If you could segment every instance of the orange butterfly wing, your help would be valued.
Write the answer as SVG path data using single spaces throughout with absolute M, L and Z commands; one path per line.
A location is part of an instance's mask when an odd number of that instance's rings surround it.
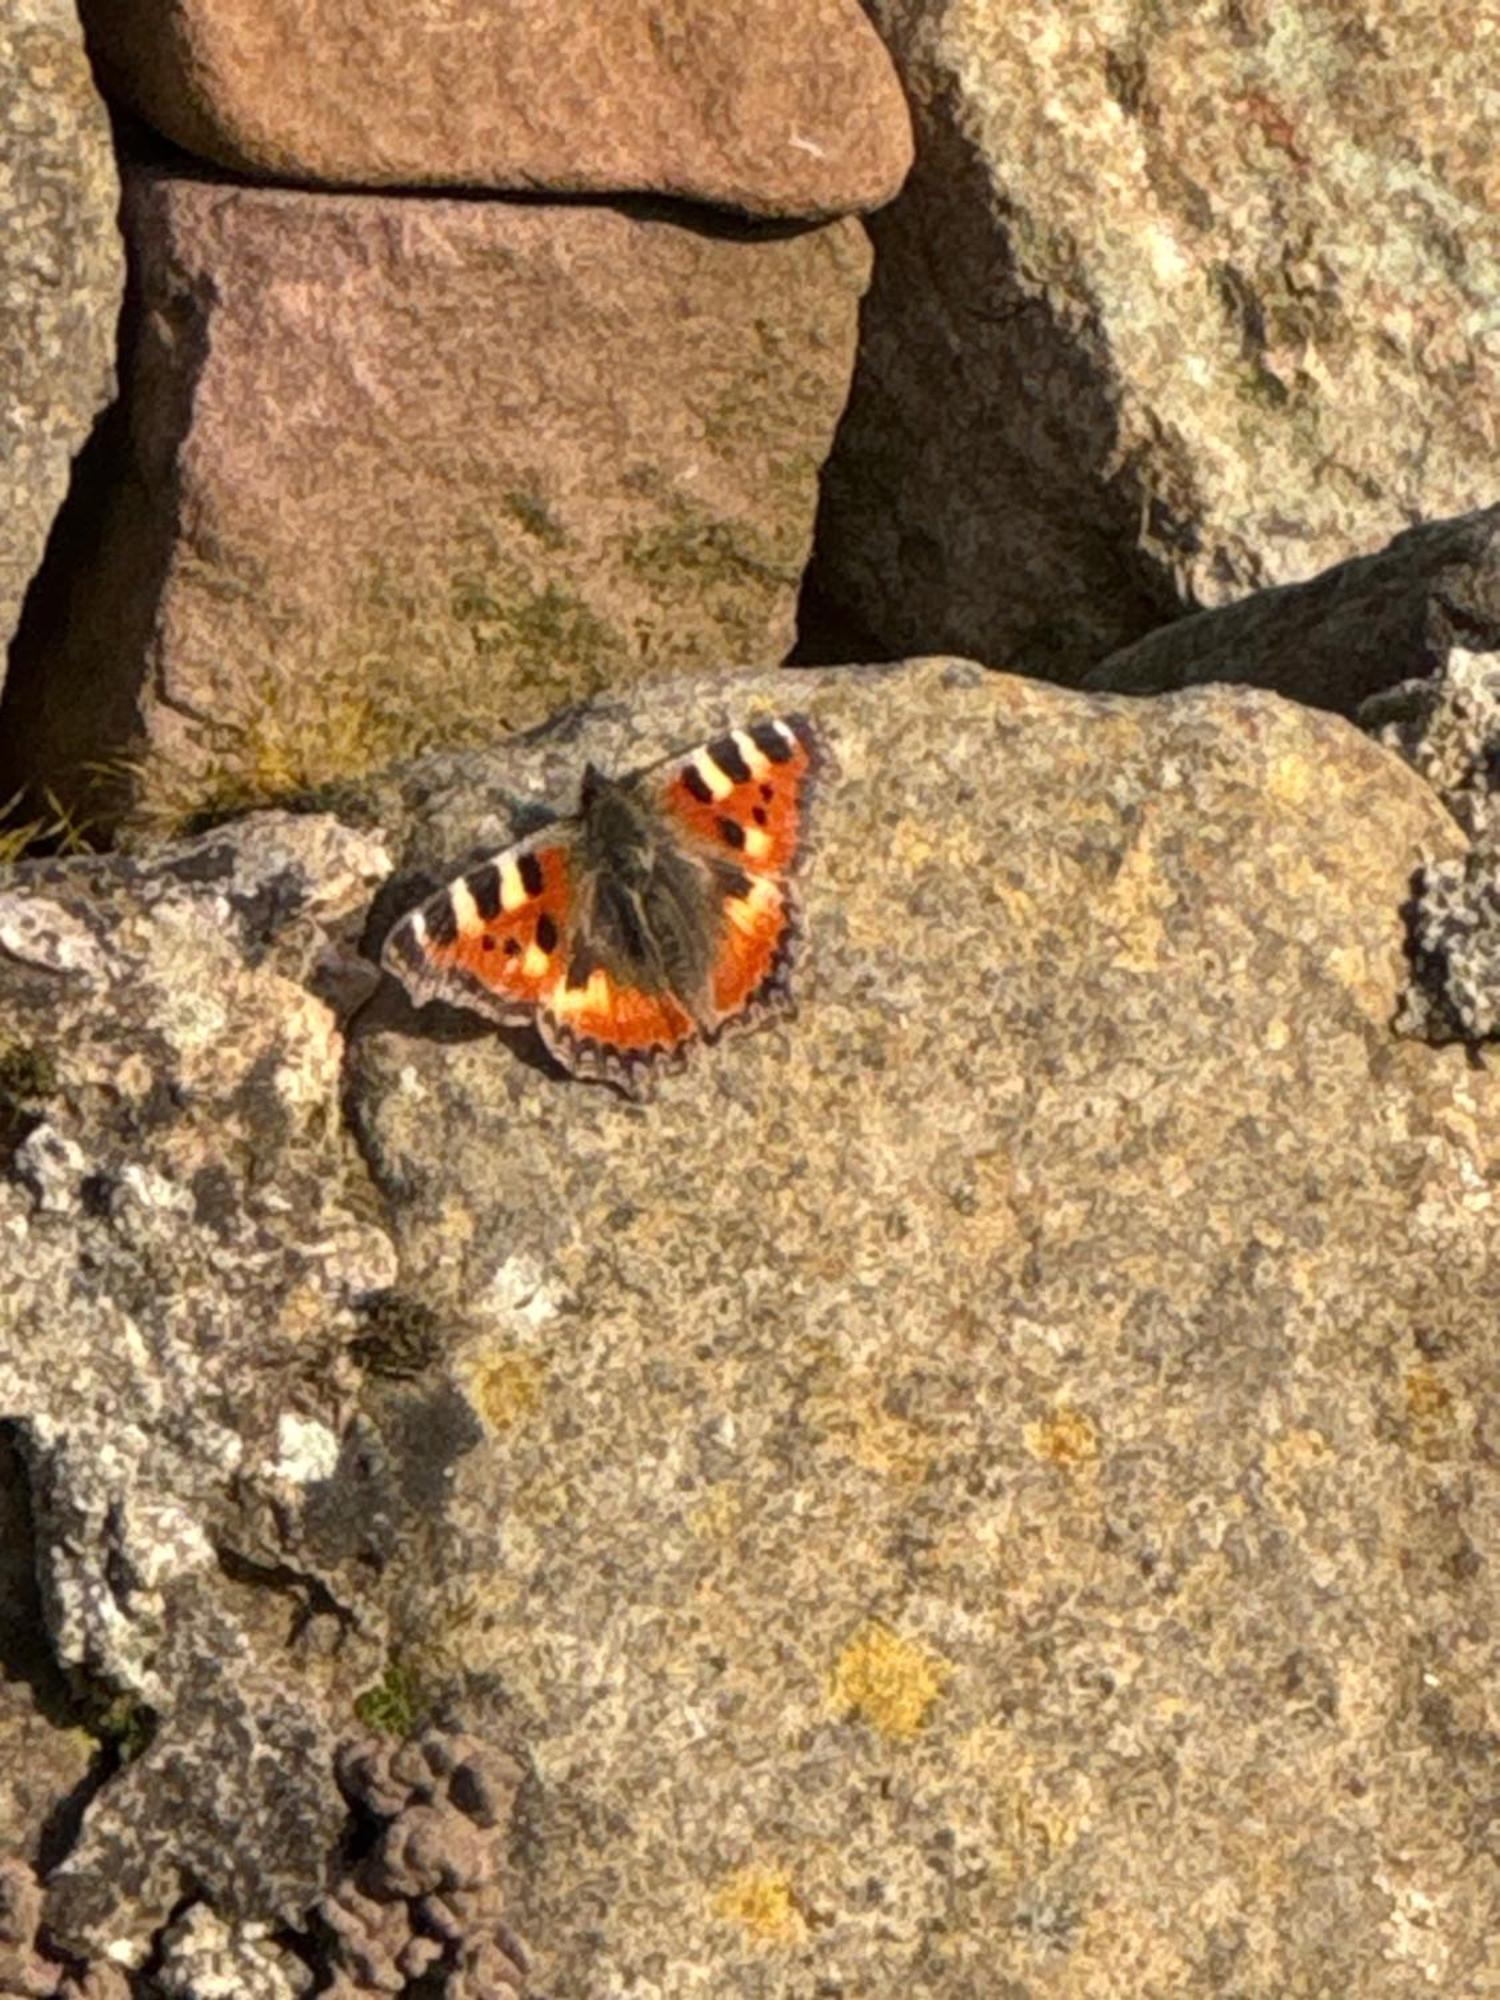
M 793 714 L 764 719 L 733 731 L 662 767 L 660 809 L 711 862 L 724 896 L 712 974 L 712 998 L 719 1017 L 718 1032 L 764 1007 L 789 1005 L 789 977 L 802 935 L 800 900 L 790 879 L 803 856 L 810 803 L 818 781 L 832 765 L 826 741 L 808 716 Z
M 454 880 L 400 920 L 388 936 L 381 963 L 402 981 L 417 1006 L 437 998 L 468 1007 L 506 1025 L 529 1020 L 566 972 L 573 865 L 570 843 L 553 838 L 512 847 Z

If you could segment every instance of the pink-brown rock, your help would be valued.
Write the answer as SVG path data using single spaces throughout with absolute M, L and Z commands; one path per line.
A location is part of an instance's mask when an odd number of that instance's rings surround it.
M 846 393 L 869 252 L 861 224 L 851 219 L 793 232 L 697 226 L 614 208 L 265 190 L 139 170 L 124 203 L 141 304 L 128 370 L 131 447 L 59 628 L 15 666 L 5 736 L 13 781 L 45 779 L 76 794 L 80 766 L 131 759 L 133 794 L 174 816 L 297 792 L 437 742 L 490 740 L 588 694 L 697 665 L 776 662 L 790 649 L 820 470 Z
M 432 185 L 579 192 L 657 191 L 773 216 L 819 217 L 877 206 L 895 194 L 910 162 L 910 128 L 895 68 L 855 0 L 612 0 L 586 9 L 553 0 L 227 0 L 87 0 L 83 9 L 97 57 L 112 88 L 153 125 L 190 151 L 250 175 L 359 186 Z

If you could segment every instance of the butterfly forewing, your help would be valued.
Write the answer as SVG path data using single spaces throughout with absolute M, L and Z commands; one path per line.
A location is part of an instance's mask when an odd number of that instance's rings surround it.
M 721 736 L 685 756 L 660 766 L 662 808 L 700 843 L 752 873 L 784 875 L 796 867 L 802 847 L 811 787 L 827 757 L 821 738 L 808 716 L 795 714 L 761 720 Z
M 555 839 L 519 843 L 457 878 L 400 921 L 390 935 L 382 955 L 384 965 L 402 981 L 418 1005 L 435 998 L 466 1006 L 509 1024 L 529 1019 L 551 990 L 569 959 L 577 868 L 573 842 Z
M 709 855 L 720 893 L 720 919 L 713 957 L 712 996 L 718 1030 L 755 1019 L 769 1007 L 784 1008 L 790 1000 L 789 978 L 801 933 L 800 903 L 790 877 L 801 859 L 810 803 L 818 779 L 830 762 L 825 741 L 809 717 L 796 713 L 754 721 L 659 767 L 662 810 L 668 819 L 681 825 L 696 849 Z

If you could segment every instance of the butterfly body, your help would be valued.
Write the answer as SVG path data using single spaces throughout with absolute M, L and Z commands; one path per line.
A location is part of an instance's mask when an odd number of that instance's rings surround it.
M 577 811 L 471 869 L 398 922 L 382 958 L 417 1003 L 440 998 L 508 1024 L 534 1021 L 553 1056 L 574 1075 L 611 1082 L 632 1096 L 646 1095 L 660 1069 L 680 1063 L 691 1045 L 790 1008 L 789 978 L 803 926 L 794 877 L 803 857 L 807 810 L 817 780 L 829 764 L 825 743 L 808 717 L 793 714 L 759 721 L 629 776 L 614 779 L 591 765 L 584 774 Z

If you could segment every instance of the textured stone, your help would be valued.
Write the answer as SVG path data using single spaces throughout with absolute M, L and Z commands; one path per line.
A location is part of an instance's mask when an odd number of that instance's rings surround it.
M 1473 843 L 1464 855 L 1429 857 L 1416 875 L 1408 911 L 1412 979 L 1396 1026 L 1433 1043 L 1461 1040 L 1471 1044 L 1500 1038 L 1500 746 L 1500 655 L 1455 648 L 1435 675 L 1401 684 L 1363 703 L 1358 717 L 1377 739 L 1406 758 L 1433 787 Z
M 30 863 L 1 875 L 0 1408 L 16 1419 L 49 1640 L 65 1665 L 133 1701 L 140 1720 L 45 1885 L 46 1932 L 102 1979 L 148 1962 L 181 1991 L 296 1989 L 286 1927 L 318 1937 L 337 1995 L 441 1976 L 475 2000 L 515 1985 L 523 1936 L 540 1992 L 768 1999 L 920 1990 L 942 2000 L 1228 1991 L 1391 1996 L 1483 1990 L 1500 1910 L 1489 1863 L 1500 1514 L 1485 1456 L 1495 1424 L 1497 1081 L 1464 1054 L 1394 1037 L 1412 869 L 1462 857 L 1466 837 L 1425 781 L 1342 719 L 1238 687 L 1141 700 L 1064 693 L 956 661 L 881 671 L 717 677 L 641 690 L 494 751 L 422 759 L 365 788 L 362 826 L 271 813 L 153 852 Z M 647 1109 L 551 1072 L 525 1038 L 377 993 L 346 1032 L 323 995 L 360 992 L 352 964 L 421 887 L 537 804 L 567 805 L 585 759 L 621 770 L 789 697 L 829 729 L 843 765 L 816 825 L 801 1019 L 706 1052 Z M 410 1741 L 346 1745 L 354 1698 Z
M 1404 978 L 1402 905 L 1419 859 L 1461 855 L 1465 838 L 1428 786 L 1344 720 L 1257 691 L 1212 687 L 1149 702 L 1071 694 L 942 660 L 886 672 L 803 675 L 794 697 L 830 730 L 845 772 L 825 797 L 808 891 L 811 951 L 799 1021 L 706 1052 L 648 1108 L 554 1074 L 524 1036 L 378 998 L 352 1044 L 347 1106 L 393 1215 L 405 1285 L 451 1333 L 434 1373 L 461 1390 L 486 1433 L 439 1500 L 443 1529 L 389 1573 L 391 1630 L 412 1674 L 481 1734 L 525 1749 L 509 1902 L 544 1992 L 788 2000 L 815 1993 L 1114 1998 L 1122 1993 L 1418 1994 L 1483 1990 L 1500 1911 L 1490 1862 L 1500 1509 L 1485 1460 L 1495 1422 L 1497 1078 L 1391 1032 Z M 645 690 L 491 754 L 426 760 L 370 794 L 404 866 L 375 907 L 368 942 L 433 878 L 508 831 L 508 801 L 568 806 L 584 760 L 623 770 L 789 697 L 785 674 Z
M 1500 507 L 1489 507 L 1467 516 L 1408 529 L 1379 552 L 1343 563 L 1306 582 L 1253 593 L 1236 603 L 1167 625 L 1098 663 L 1083 679 L 1088 687 L 1146 695 L 1220 680 L 1259 686 L 1346 713 L 1397 683 L 1438 682 L 1456 641 L 1477 649 L 1500 648 Z
M 55 1832 L 59 1810 L 82 1785 L 99 1746 L 77 1726 L 79 1709 L 47 1643 L 36 1579 L 36 1545 L 24 1462 L 3 1421 L 6 1412 L 0 1409 L 0 1858 L 12 1853 L 34 1863 Z M 0 1993 L 4 1993 L 4 1960 L 0 1956 Z M 4 1882 L 0 1879 L 0 1909 L 4 1908 Z M 8 1935 L 0 1919 L 0 1943 Z M 8 1121 L 0 1109 L 0 1129 Z
M 421 7 L 385 0 L 84 0 L 92 46 L 111 86 L 145 118 L 189 151 L 247 174 L 360 187 L 454 186 L 574 193 L 658 192 L 774 217 L 822 217 L 877 206 L 894 195 L 911 159 L 910 123 L 891 61 L 855 0 L 619 0 L 582 10 L 553 0 L 439 0 Z
M 106 1962 L 69 1964 L 43 1948 L 40 1933 L 44 1898 L 40 1882 L 29 1865 L 17 1859 L 0 1856 L 0 1994 L 7 2000 L 131 2000 L 130 1980 L 121 1968 Z
M 1397 1023 L 1402 1030 L 1435 1043 L 1461 1041 L 1470 1044 L 1500 1039 L 1500 849 L 1487 843 L 1456 859 L 1427 862 L 1418 873 L 1410 908 L 1413 981 Z
M 80 767 L 132 757 L 117 786 L 175 813 L 295 792 L 434 740 L 484 740 L 591 692 L 698 664 L 777 660 L 792 644 L 798 583 L 810 542 L 818 473 L 846 390 L 869 249 L 857 221 L 794 233 L 717 227 L 608 208 L 268 191 L 141 171 L 128 186 L 126 213 L 143 303 L 130 369 L 131 452 L 115 483 L 96 555 L 17 674 L 0 782 L 42 778 L 77 794 Z
M 340 1758 L 340 1776 L 357 1811 L 378 1828 L 374 1847 L 343 1874 L 319 1905 L 319 1915 L 332 1938 L 333 1990 L 348 1997 L 400 1992 L 410 1977 L 442 1978 L 445 2000 L 511 2000 L 525 1989 L 526 1955 L 505 1922 L 505 1852 L 521 1768 L 478 1743 L 429 1729 L 416 1741 L 396 1747 L 388 1739 L 346 1744 Z
M 140 1966 L 190 1880 L 225 1923 L 295 1923 L 307 1910 L 345 1822 L 333 1758 L 359 1689 L 378 1673 L 385 1639 L 376 1590 L 384 1545 L 402 1515 L 386 1452 L 351 1416 L 358 1371 L 342 1356 L 364 1294 L 393 1283 L 393 1253 L 336 1117 L 342 1042 L 332 1010 L 314 991 L 352 946 L 372 886 L 390 865 L 377 840 L 326 819 L 271 816 L 140 861 L 118 856 L 29 864 L 0 873 L 0 1340 L 0 1404 L 22 1453 L 44 1635 L 60 1665 L 114 1706 L 114 1758 L 95 1773 L 80 1830 L 48 1856 L 48 1934 L 67 1952 Z M 306 1449 L 310 1434 L 327 1437 L 333 1462 Z
M 1485 843 L 1496 836 L 1495 804 L 1500 782 L 1500 651 L 1476 651 L 1454 645 L 1432 673 L 1390 686 L 1363 701 L 1356 718 L 1379 742 L 1403 757 L 1427 780 L 1474 843 Z
M 1497 29 L 1492 13 L 1377 0 L 1354 9 L 1248 0 L 1224 8 L 1098 0 L 1060 10 L 1048 0 L 870 0 L 913 102 L 919 157 L 902 196 L 873 223 L 878 258 L 849 409 L 825 482 L 816 585 L 889 653 L 942 646 L 1067 680 L 1179 610 L 1217 606 L 1375 548 L 1412 521 L 1462 513 L 1491 501 L 1500 412 L 1500 206 L 1491 136 Z
M 96 93 L 72 0 L 10 0 L 0 24 L 0 344 L 0 678 L 25 591 L 40 562 L 54 515 L 67 489 L 70 462 L 113 390 L 115 332 L 123 281 L 123 254 L 115 219 L 119 193 L 106 111 Z
M 201 1903 L 195 1903 L 165 1930 L 156 1984 L 164 2000 L 296 2000 L 313 1989 L 313 1975 L 309 1967 L 264 1933 L 263 1925 L 229 1925 Z

